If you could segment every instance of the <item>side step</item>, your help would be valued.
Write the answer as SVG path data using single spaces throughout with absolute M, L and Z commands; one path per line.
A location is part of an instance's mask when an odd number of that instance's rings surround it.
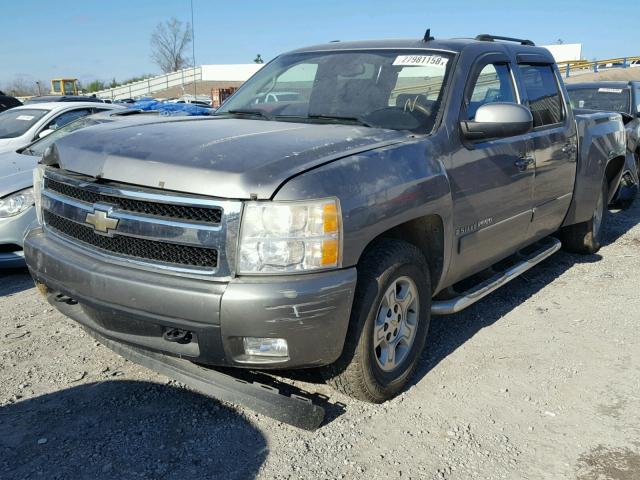
M 456 296 L 452 298 L 444 300 L 434 300 L 432 303 L 431 313 L 434 315 L 443 315 L 456 313 L 461 311 L 480 300 L 557 252 L 561 247 L 561 243 L 558 239 L 551 237 L 547 237 L 534 245 L 535 250 L 531 252 L 516 254 L 515 264 L 510 265 L 508 268 L 499 271 L 489 278 L 473 286 L 462 292 L 456 292 Z M 495 268 L 490 271 L 494 272 Z

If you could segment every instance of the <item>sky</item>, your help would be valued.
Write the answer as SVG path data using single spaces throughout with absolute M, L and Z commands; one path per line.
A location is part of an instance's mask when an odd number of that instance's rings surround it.
M 583 43 L 583 57 L 588 59 L 640 55 L 640 45 L 636 32 L 640 23 L 640 10 L 631 6 L 635 1 L 617 6 L 604 0 L 343 0 L 277 0 L 265 1 L 193 0 L 196 64 L 251 63 L 258 52 L 266 62 L 281 52 L 304 46 L 335 40 L 421 38 L 428 26 L 436 38 L 469 37 L 482 33 L 529 38 L 540 44 L 551 44 L 561 39 L 566 43 Z M 49 0 L 1 0 L 0 5 L 0 86 L 18 77 L 27 81 L 44 80 L 59 77 L 76 77 L 82 81 L 124 79 L 143 74 L 161 73 L 150 59 L 150 36 L 156 24 L 174 17 L 186 22 L 191 20 L 190 0 L 86 0 L 82 2 L 53 2 Z

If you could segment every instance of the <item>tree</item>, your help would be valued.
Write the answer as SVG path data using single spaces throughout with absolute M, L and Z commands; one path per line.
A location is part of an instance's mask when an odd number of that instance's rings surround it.
M 185 55 L 185 51 L 192 41 L 192 36 L 191 27 L 189 23 L 184 24 L 175 18 L 169 20 L 158 24 L 153 32 L 151 36 L 151 60 L 160 67 L 164 73 L 170 73 L 184 68 L 190 65 Z
M 91 93 L 106 89 L 106 86 L 104 82 L 96 79 L 96 80 L 92 81 L 82 88 L 84 92 L 88 92 Z
M 557 44 L 561 45 L 564 44 L 564 40 L 560 38 L 559 37 L 556 41 L 556 45 Z
M 37 82 L 29 80 L 23 77 L 16 77 L 16 78 L 2 87 L 2 90 L 9 95 L 14 96 L 34 96 L 38 95 L 38 87 Z M 47 94 L 49 82 L 41 81 L 40 82 L 42 94 Z
M 264 62 L 261 56 L 261 54 L 257 54 L 253 62 L 257 64 L 263 64 Z

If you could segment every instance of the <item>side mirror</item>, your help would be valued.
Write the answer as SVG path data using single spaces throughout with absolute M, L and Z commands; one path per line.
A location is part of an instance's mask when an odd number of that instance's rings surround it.
M 46 129 L 39 133 L 38 138 L 43 138 L 54 132 L 54 130 L 52 129 Z
M 519 104 L 497 102 L 483 105 L 479 107 L 473 121 L 461 121 L 461 127 L 462 133 L 465 138 L 471 140 L 484 140 L 522 135 L 531 131 L 533 127 L 533 118 L 529 109 Z

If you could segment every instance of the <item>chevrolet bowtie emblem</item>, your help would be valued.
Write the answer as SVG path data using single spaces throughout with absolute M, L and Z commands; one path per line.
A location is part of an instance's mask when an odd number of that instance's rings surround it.
M 119 220 L 108 216 L 108 212 L 106 211 L 96 209 L 91 213 L 87 213 L 85 220 L 85 223 L 92 225 L 94 230 L 102 233 L 106 233 L 110 230 L 116 230 Z

